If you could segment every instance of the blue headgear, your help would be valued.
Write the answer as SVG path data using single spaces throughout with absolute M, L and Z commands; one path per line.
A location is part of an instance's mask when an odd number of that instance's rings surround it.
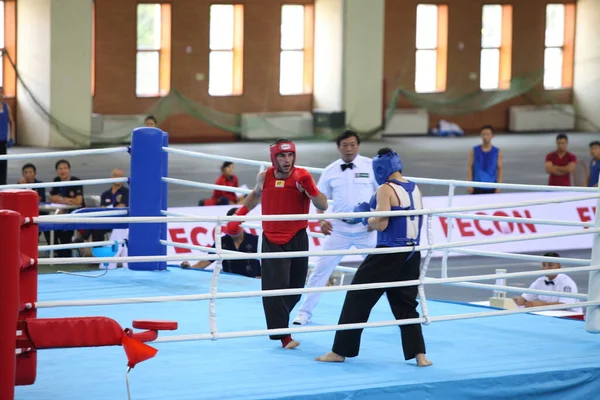
M 376 181 L 380 185 L 386 182 L 389 176 L 394 172 L 401 171 L 403 167 L 402 162 L 398 154 L 392 151 L 391 151 L 383 155 L 378 155 L 373 158 L 373 169 Z

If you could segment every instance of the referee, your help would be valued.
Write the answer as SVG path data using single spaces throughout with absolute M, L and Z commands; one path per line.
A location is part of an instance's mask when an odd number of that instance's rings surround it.
M 318 189 L 329 199 L 333 199 L 332 213 L 343 213 L 352 212 L 356 204 L 369 201 L 377 189 L 378 185 L 374 178 L 372 164 L 372 159 L 359 155 L 360 138 L 356 132 L 347 130 L 339 135 L 336 142 L 341 158 L 333 162 L 326 167 L 318 182 Z M 376 232 L 360 223 L 356 223 L 354 219 L 335 219 L 331 221 L 320 220 L 321 231 L 329 236 L 324 244 L 324 250 L 344 250 L 353 247 L 358 248 L 374 248 L 376 244 Z M 317 264 L 309 278 L 306 287 L 321 287 L 325 286 L 334 270 L 344 256 L 325 256 L 318 259 Z M 303 325 L 311 320 L 313 310 L 320 298 L 320 293 L 309 293 L 305 298 L 293 323 L 297 325 Z M 316 210 L 321 214 L 325 211 Z

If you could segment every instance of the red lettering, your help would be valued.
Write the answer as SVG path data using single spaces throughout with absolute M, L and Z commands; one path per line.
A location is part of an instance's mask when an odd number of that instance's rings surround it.
M 592 221 L 592 215 L 595 215 L 596 211 L 596 207 L 578 207 L 577 209 L 581 222 L 588 222 Z M 585 230 L 589 227 L 584 227 Z
M 517 223 L 517 227 L 520 233 L 525 233 L 525 231 L 524 227 L 525 227 L 532 233 L 537 233 L 536 227 L 535 224 L 519 223 Z M 531 214 L 529 210 L 524 210 L 525 217 L 518 212 L 519 211 L 513 210 L 513 216 L 519 218 L 527 218 L 531 219 L 532 218 Z
M 456 219 L 457 224 L 462 237 L 468 237 L 475 236 L 474 232 L 471 230 L 467 230 L 467 228 L 472 228 L 472 224 L 470 220 L 464 221 L 461 219 Z
M 186 243 L 187 245 L 188 241 L 185 235 L 185 230 L 182 228 L 171 228 L 173 229 L 169 229 L 169 234 L 171 238 L 171 241 L 178 243 Z M 178 253 L 191 253 L 191 250 L 183 248 L 177 247 L 175 247 L 175 252 Z
M 319 233 L 321 232 L 320 226 L 320 222 L 318 221 L 309 221 L 308 224 L 309 231 Z M 320 246 L 320 239 L 317 237 L 313 237 L 313 242 L 315 246 Z
M 443 231 L 445 236 L 448 237 L 448 231 L 447 218 L 445 217 L 439 217 L 439 220 L 441 224 L 442 228 Z
M 482 234 L 486 236 L 490 236 L 493 235 L 493 230 L 488 228 L 488 229 L 483 228 L 481 225 L 481 222 L 483 221 L 475 219 L 473 222 L 476 229 Z M 480 215 L 488 215 L 484 212 L 478 212 L 475 214 Z
M 198 235 L 209 233 L 207 229 L 201 226 L 197 227 L 193 228 L 190 234 L 191 241 L 194 245 L 199 246 L 210 247 L 211 245 L 212 244 L 205 245 L 207 244 L 200 244 L 200 243 L 198 239 Z M 212 235 L 214 241 L 214 229 Z
M 513 232 L 514 230 L 514 223 L 512 222 L 508 222 L 508 227 L 504 228 L 500 225 L 500 221 L 494 221 L 493 223 L 495 227 L 498 232 L 508 234 Z M 494 216 L 509 217 L 509 215 L 503 211 L 497 211 L 493 213 Z

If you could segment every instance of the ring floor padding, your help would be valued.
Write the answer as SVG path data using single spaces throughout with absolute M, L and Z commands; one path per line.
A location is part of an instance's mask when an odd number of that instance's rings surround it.
M 583 322 L 525 314 L 437 323 L 424 327 L 428 355 L 435 365 L 418 369 L 412 361 L 403 361 L 398 327 L 365 329 L 360 356 L 340 364 L 325 364 L 314 361 L 314 357 L 323 354 L 331 348 L 334 332 L 295 335 L 302 345 L 295 350 L 283 350 L 279 343 L 263 337 L 155 344 L 159 351 L 156 357 L 136 366 L 130 374 L 132 398 L 136 400 L 173 399 L 183 400 L 236 399 L 313 399 L 318 400 L 379 399 L 594 399 L 600 391 L 600 336 L 585 332 Z M 99 400 L 127 398 L 125 381 L 126 359 L 122 347 L 44 350 L 39 352 L 37 382 L 31 386 L 16 387 L 16 400 Z M 92 299 L 204 293 L 209 289 L 211 273 L 171 268 L 162 272 L 111 270 L 105 277 L 93 279 L 62 275 L 43 275 L 39 277 L 39 300 Z M 208 332 L 208 301 L 41 309 L 39 317 L 104 316 L 113 318 L 127 328 L 133 319 L 166 319 L 179 321 L 179 329 L 174 332 L 162 332 L 161 336 Z M 218 300 L 216 306 L 219 332 L 266 329 L 260 298 Z M 345 292 L 324 294 L 315 312 L 314 324 L 336 324 Z M 260 280 L 225 274 L 219 277 L 219 291 L 247 291 L 260 289 Z M 431 316 L 486 311 L 483 307 L 432 301 L 428 303 Z M 371 321 L 393 319 L 386 300 L 382 298 L 371 315 Z

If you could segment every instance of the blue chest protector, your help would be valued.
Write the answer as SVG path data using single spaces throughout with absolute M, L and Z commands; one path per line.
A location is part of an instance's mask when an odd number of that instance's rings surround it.
M 420 243 L 420 238 L 423 216 L 406 216 L 390 217 L 386 229 L 377 233 L 377 246 L 395 247 L 414 246 L 418 246 Z M 407 207 L 395 206 L 390 207 L 392 211 L 405 210 L 415 210 L 415 204 L 413 196 L 415 186 L 414 182 L 402 182 L 395 180 L 390 180 L 390 182 L 400 186 L 407 192 L 410 200 L 410 206 Z M 418 230 L 417 237 L 414 239 L 407 238 L 407 228 L 408 220 L 414 221 L 415 218 L 418 218 Z

